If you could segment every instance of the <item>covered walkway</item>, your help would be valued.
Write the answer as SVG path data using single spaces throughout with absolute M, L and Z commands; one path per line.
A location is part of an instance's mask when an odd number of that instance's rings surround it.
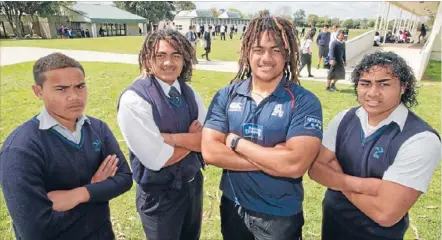
M 441 40 L 442 4 L 439 2 L 422 2 L 381 2 L 379 6 L 378 13 L 376 19 L 375 29 L 347 42 L 346 45 L 348 63 L 346 68 L 347 72 L 346 77 L 348 81 L 355 65 L 362 59 L 363 55 L 377 51 L 393 51 L 405 59 L 413 70 L 418 80 L 421 80 L 429 60 L 430 59 L 441 61 Z M 413 43 L 406 44 L 406 43 L 399 44 L 385 43 L 385 39 L 388 32 L 394 33 L 394 30 L 408 30 L 412 36 L 411 40 Z M 435 20 L 431 30 L 424 41 L 417 43 L 421 25 L 429 16 L 433 16 Z M 381 47 L 372 47 L 375 32 L 379 32 L 381 37 L 383 35 L 384 42 Z M 393 20 L 393 25 L 390 24 Z

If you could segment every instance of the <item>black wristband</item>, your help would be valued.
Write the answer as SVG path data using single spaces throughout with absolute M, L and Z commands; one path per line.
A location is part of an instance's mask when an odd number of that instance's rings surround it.
M 233 138 L 231 142 L 231 146 L 230 146 L 233 151 L 236 151 L 236 148 L 240 139 L 242 139 L 238 136 L 237 136 L 233 137 Z

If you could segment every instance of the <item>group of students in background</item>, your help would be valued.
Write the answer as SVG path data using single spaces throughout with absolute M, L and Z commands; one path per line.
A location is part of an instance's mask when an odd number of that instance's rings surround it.
M 85 30 L 83 27 L 81 27 L 79 32 L 73 32 L 72 29 L 69 28 L 60 24 L 57 28 L 57 35 L 61 38 L 63 39 L 80 37 L 83 38 L 89 38 L 90 36 L 89 28 Z
M 373 46 L 378 47 L 379 45 L 380 47 L 383 42 L 388 43 L 414 43 L 414 40 L 412 40 L 412 36 L 409 30 L 407 29 L 397 30 L 396 28 L 392 30 L 394 32 L 388 31 L 385 36 L 385 42 L 383 36 L 380 36 L 380 35 L 379 31 L 375 32 L 375 38 L 374 36 Z M 422 24 L 419 29 L 420 33 L 417 40 L 419 45 L 422 39 L 425 41 L 425 38 L 427 34 L 427 30 L 424 24 Z
M 344 31 L 340 30 L 338 25 L 334 25 L 330 33 L 328 25 L 324 25 L 323 29 L 318 35 L 316 39 L 316 43 L 318 47 L 318 63 L 317 68 L 319 69 L 322 62 L 324 67 L 329 69 L 327 78 L 326 91 L 332 92 L 339 91 L 336 87 L 336 82 L 341 79 L 345 79 L 346 54 L 345 43 L 346 37 Z M 315 77 L 311 74 L 312 54 L 312 50 L 313 40 L 317 30 L 313 27 L 304 37 L 300 42 L 301 54 L 301 64 L 299 70 L 300 72 L 307 64 L 308 77 Z M 347 35 L 348 31 L 346 31 Z
M 195 57 L 194 48 L 188 39 L 176 30 L 168 29 L 149 32 L 138 55 L 141 75 L 122 92 L 117 104 L 117 122 L 129 150 L 130 168 L 113 133 L 106 123 L 84 113 L 88 97 L 84 68 L 78 61 L 60 53 L 54 53 L 37 60 L 33 68 L 34 81 L 33 92 L 44 104 L 42 111 L 14 130 L 5 140 L 0 151 L 0 182 L 17 240 L 38 240 L 53 239 L 74 240 L 91 239 L 102 240 L 115 239 L 110 214 L 109 201 L 126 192 L 136 183 L 136 206 L 146 238 L 150 240 L 200 239 L 203 210 L 203 169 L 209 164 L 223 169 L 220 188 L 223 193 L 220 204 L 221 232 L 224 239 L 243 240 L 301 240 L 304 221 L 303 205 L 304 199 L 303 177 L 307 172 L 312 179 L 328 188 L 323 198 L 321 239 L 326 240 L 374 239 L 379 240 L 403 239 L 409 224 L 408 211 L 428 188 L 432 176 L 441 158 L 439 134 L 408 108 L 416 105 L 416 78 L 404 59 L 392 52 L 377 52 L 364 56 L 352 72 L 352 81 L 359 105 L 342 111 L 333 118 L 323 134 L 323 107 L 317 95 L 300 85 L 297 68 L 299 48 L 292 23 L 283 18 L 266 16 L 253 19 L 242 43 L 239 59 L 239 70 L 231 82 L 216 93 L 207 110 L 199 93 L 190 85 Z M 325 26 L 318 41 L 322 47 L 342 50 L 344 34 L 336 29 L 336 40 L 330 44 L 321 37 L 331 35 Z M 332 66 L 345 64 L 345 57 L 335 49 Z

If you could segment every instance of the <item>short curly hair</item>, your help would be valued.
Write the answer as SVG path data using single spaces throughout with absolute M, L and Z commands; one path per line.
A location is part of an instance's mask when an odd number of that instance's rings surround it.
M 351 78 L 354 85 L 354 89 L 357 96 L 357 89 L 361 74 L 369 72 L 373 66 L 390 67 L 386 69 L 391 69 L 391 74 L 399 79 L 402 85 L 405 86 L 405 91 L 401 97 L 401 101 L 405 106 L 409 107 L 417 106 L 418 102 L 416 97 L 417 95 L 416 79 L 413 71 L 403 58 L 391 51 L 386 52 L 378 51 L 371 54 L 365 55 L 359 64 L 355 68 L 352 73 Z
M 85 72 L 83 66 L 76 60 L 61 53 L 52 53 L 37 60 L 33 67 L 33 72 L 34 80 L 36 84 L 42 87 L 44 83 L 45 79 L 44 73 L 53 70 L 67 68 L 77 68 L 81 70 L 85 77 Z

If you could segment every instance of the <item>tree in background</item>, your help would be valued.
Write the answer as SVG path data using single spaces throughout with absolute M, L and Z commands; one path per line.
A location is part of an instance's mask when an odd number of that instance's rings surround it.
M 340 23 L 340 19 L 336 17 L 331 19 L 330 20 L 330 25 L 329 26 L 339 25 Z
M 376 20 L 374 19 L 369 19 L 367 23 L 367 27 L 371 28 L 375 27 L 375 24 Z
M 174 20 L 174 16 L 173 12 L 175 11 L 174 1 L 126 1 L 122 2 L 118 1 L 113 3 L 119 8 L 140 16 L 146 18 L 148 23 L 152 26 L 158 23 L 163 20 Z
M 365 18 L 361 20 L 360 23 L 360 27 L 365 29 L 368 28 L 368 20 L 369 19 Z
M 232 12 L 236 12 L 240 14 L 241 18 L 245 17 L 244 16 L 243 13 L 239 10 L 235 8 L 229 8 L 228 11 Z
M 347 19 L 343 21 L 341 25 L 342 27 L 347 28 L 353 28 L 354 21 L 352 20 L 354 19 Z
M 317 20 L 316 25 L 319 25 L 319 27 L 322 27 L 327 24 L 328 25 L 332 24 L 331 23 L 331 19 L 330 19 L 326 16 L 320 16 L 322 17 L 318 17 Z
M 307 18 L 307 21 L 309 25 L 313 25 L 315 26 L 318 20 L 318 15 L 314 14 L 309 14 Z
M 214 17 L 218 17 L 220 15 L 220 11 L 219 11 L 214 7 L 212 8 L 210 8 L 210 10 L 214 16 Z
M 297 26 L 300 26 L 305 24 L 305 16 L 306 18 L 305 11 L 302 9 L 300 9 L 296 11 L 293 16 L 294 22 Z
M 175 1 L 173 4 L 176 11 L 178 12 L 183 11 L 187 11 L 194 10 L 196 9 L 196 5 L 193 2 L 189 1 Z
M 359 28 L 360 28 L 360 24 L 361 20 L 359 19 L 353 19 L 353 23 L 352 28 L 356 28 L 354 29 Z
M 285 5 L 283 6 L 282 6 L 276 10 L 274 15 L 277 16 L 284 18 L 292 22 L 293 21 L 292 17 L 293 15 L 292 10 L 290 6 Z
M 7 19 L 11 27 L 16 38 L 21 39 L 25 36 L 23 31 L 24 27 L 22 19 L 23 15 L 29 15 L 33 20 L 33 16 L 45 17 L 56 14 L 60 13 L 60 6 L 72 5 L 76 2 L 67 2 L 61 1 L 57 2 L 53 1 L 0 1 L 0 12 L 5 13 Z M 32 28 L 32 21 L 31 23 L 31 30 Z

